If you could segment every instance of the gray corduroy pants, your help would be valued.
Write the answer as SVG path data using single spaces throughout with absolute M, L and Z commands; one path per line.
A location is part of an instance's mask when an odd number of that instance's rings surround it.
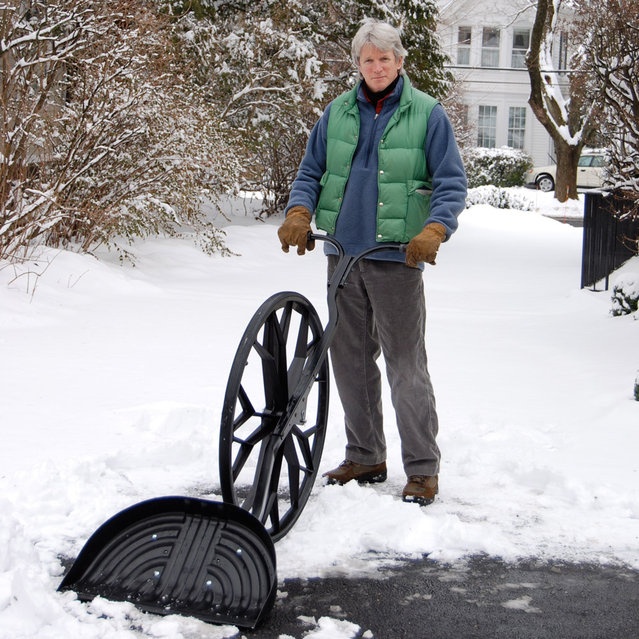
M 344 412 L 347 443 L 345 458 L 356 463 L 372 465 L 386 460 L 386 443 L 383 428 L 381 372 L 375 361 L 383 354 L 401 445 L 402 462 L 407 475 L 437 475 L 439 471 L 440 452 L 436 442 L 438 423 L 434 393 L 428 369 L 425 342 L 426 312 L 422 272 L 398 262 L 364 259 L 353 268 L 344 287 L 337 295 L 338 325 L 330 350 L 333 373 Z M 334 270 L 338 257 L 328 255 L 328 277 Z

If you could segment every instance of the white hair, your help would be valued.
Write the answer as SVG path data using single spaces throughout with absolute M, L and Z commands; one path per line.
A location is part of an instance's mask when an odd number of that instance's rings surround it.
M 352 43 L 351 52 L 353 63 L 358 67 L 362 49 L 366 44 L 370 44 L 381 51 L 388 51 L 392 50 L 397 60 L 406 57 L 407 52 L 403 46 L 401 40 L 398 30 L 389 24 L 372 18 L 367 18 L 362 21 L 362 25 L 354 37 Z M 404 73 L 403 66 L 400 73 Z

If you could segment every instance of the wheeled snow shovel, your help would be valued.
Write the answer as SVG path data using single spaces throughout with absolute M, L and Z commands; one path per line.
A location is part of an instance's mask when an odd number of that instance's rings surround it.
M 346 256 L 340 244 L 328 236 L 312 234 L 308 237 L 333 244 L 340 258 L 328 285 L 328 323 L 323 329 L 316 310 L 306 297 L 294 292 L 278 292 L 263 303 L 248 323 L 233 361 L 223 403 L 219 441 L 219 471 L 223 503 L 190 497 L 159 497 L 140 503 L 120 512 L 103 524 L 88 540 L 58 590 L 74 590 L 82 601 L 99 595 L 111 600 L 131 602 L 142 610 L 159 614 L 183 614 L 211 622 L 254 628 L 266 617 L 274 602 L 277 581 L 274 543 L 290 531 L 306 504 L 316 478 L 324 444 L 328 414 L 329 382 L 328 352 L 338 321 L 336 298 L 356 262 L 374 252 L 403 249 L 401 244 L 384 244 L 352 257 Z

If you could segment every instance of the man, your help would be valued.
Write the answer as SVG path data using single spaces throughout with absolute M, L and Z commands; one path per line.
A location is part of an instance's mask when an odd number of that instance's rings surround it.
M 329 483 L 343 484 L 354 479 L 361 483 L 386 481 L 387 476 L 381 393 L 381 375 L 375 360 L 383 353 L 401 442 L 402 462 L 408 479 L 402 494 L 403 501 L 430 504 L 437 494 L 440 453 L 436 440 L 438 425 L 434 394 L 428 370 L 425 343 L 425 302 L 423 286 L 423 263 L 434 264 L 440 245 L 457 229 L 457 217 L 465 207 L 466 177 L 450 123 L 444 111 L 434 98 L 413 88 L 402 67 L 406 53 L 395 27 L 367 18 L 352 41 L 352 58 L 360 73 L 359 85 L 333 100 L 313 129 L 288 201 L 286 219 L 277 231 L 284 251 L 295 245 L 300 256 L 315 246 L 308 238 L 313 211 L 317 227 L 334 236 L 351 256 L 383 241 L 408 243 L 405 255 L 399 252 L 376 253 L 358 263 L 337 298 L 339 324 L 330 349 L 334 376 L 344 411 L 347 442 L 345 459 L 338 467 L 325 473 Z M 329 279 L 338 259 L 327 244 Z

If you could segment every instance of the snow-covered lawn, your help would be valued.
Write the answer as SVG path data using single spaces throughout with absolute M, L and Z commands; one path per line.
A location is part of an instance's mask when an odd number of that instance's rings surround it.
M 557 206 L 550 196 L 532 191 L 533 211 L 499 210 L 480 203 L 463 212 L 458 233 L 441 249 L 436 268 L 426 268 L 429 359 L 438 400 L 443 457 L 439 500 L 424 510 L 398 499 L 404 481 L 398 439 L 387 396 L 388 482 L 373 487 L 317 485 L 295 528 L 276 545 L 279 579 L 336 574 L 366 576 L 385 563 L 426 554 L 444 562 L 483 552 L 512 562 L 523 557 L 626 564 L 639 569 L 639 403 L 632 398 L 639 361 L 639 323 L 636 316 L 611 317 L 610 293 L 579 290 L 582 230 L 544 217 L 579 217 L 579 205 Z M 255 222 L 239 213 L 226 228 L 228 245 L 235 257 L 205 256 L 187 240 L 150 239 L 134 245 L 135 267 L 106 252 L 98 258 L 45 249 L 23 268 L 0 265 L 0 413 L 3 426 L 0 453 L 0 639 L 179 637 L 231 638 L 237 630 L 179 617 L 144 615 L 127 604 L 97 600 L 87 605 L 55 591 L 62 577 L 61 557 L 75 557 L 91 533 L 114 513 L 145 498 L 173 494 L 205 494 L 219 499 L 217 440 L 221 405 L 231 362 L 245 326 L 263 299 L 282 289 L 306 294 L 325 320 L 325 263 L 320 249 L 303 257 L 281 253 L 275 232 L 278 221 Z M 333 392 L 322 469 L 342 461 L 344 440 L 340 404 Z M 639 275 L 639 259 L 633 259 L 614 277 Z

